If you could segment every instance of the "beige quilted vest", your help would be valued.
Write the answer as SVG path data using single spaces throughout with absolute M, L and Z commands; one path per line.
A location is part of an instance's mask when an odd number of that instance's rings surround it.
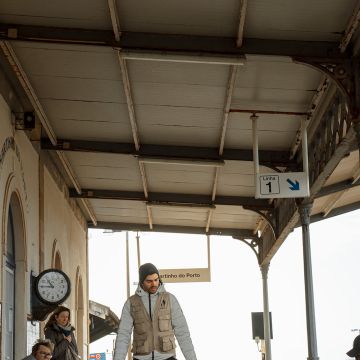
M 175 340 L 174 333 L 171 322 L 171 315 L 170 298 L 168 293 L 164 292 L 159 294 L 151 320 L 140 297 L 136 294 L 130 297 L 130 302 L 131 306 L 130 311 L 132 317 L 134 321 L 134 326 L 132 350 L 134 355 L 146 355 L 155 350 L 164 353 L 174 353 L 175 345 Z

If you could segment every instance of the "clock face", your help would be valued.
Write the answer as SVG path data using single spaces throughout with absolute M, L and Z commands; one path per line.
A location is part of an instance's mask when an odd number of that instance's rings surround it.
M 63 272 L 59 270 L 54 269 L 50 269 L 41 273 L 37 278 L 35 289 L 38 296 L 42 302 L 53 305 L 60 304 L 67 298 L 70 293 L 70 281 L 67 275 Z

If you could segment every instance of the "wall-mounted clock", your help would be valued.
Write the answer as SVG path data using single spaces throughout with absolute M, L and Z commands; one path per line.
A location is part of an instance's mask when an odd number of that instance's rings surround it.
M 62 271 L 57 269 L 49 269 L 40 273 L 35 279 L 34 287 L 35 293 L 38 299 L 43 303 L 49 305 L 58 305 L 64 302 L 68 297 L 71 291 L 71 285 L 69 277 Z

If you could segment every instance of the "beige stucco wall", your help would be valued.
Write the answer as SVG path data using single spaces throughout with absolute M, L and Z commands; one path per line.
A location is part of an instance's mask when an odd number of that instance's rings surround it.
M 2 271 L 0 291 L 0 298 L 3 303 L 4 295 L 4 258 L 6 250 L 6 241 L 8 210 L 11 196 L 15 193 L 19 201 L 22 220 L 20 225 L 16 224 L 17 229 L 23 228 L 22 236 L 16 236 L 16 294 L 25 294 L 25 296 L 15 296 L 16 304 L 15 326 L 16 330 L 15 359 L 19 359 L 25 356 L 27 345 L 27 318 L 30 313 L 30 276 L 31 272 L 37 273 L 52 266 L 55 240 L 56 244 L 55 249 L 60 252 L 62 263 L 62 270 L 70 277 L 72 284 L 72 292 L 65 305 L 72 309 L 72 321 L 76 326 L 78 313 L 82 316 L 83 332 L 77 337 L 84 339 L 83 344 L 78 344 L 81 350 L 87 347 L 88 332 L 87 319 L 88 310 L 87 305 L 87 235 L 86 224 L 79 210 L 74 202 L 68 198 L 66 187 L 61 177 L 54 166 L 43 165 L 42 154 L 36 151 L 23 130 L 15 130 L 11 123 L 11 111 L 0 94 L 0 237 L 1 251 L 0 264 Z M 77 298 L 76 283 L 80 277 L 82 279 L 83 291 L 83 303 L 81 312 L 75 311 L 78 304 Z

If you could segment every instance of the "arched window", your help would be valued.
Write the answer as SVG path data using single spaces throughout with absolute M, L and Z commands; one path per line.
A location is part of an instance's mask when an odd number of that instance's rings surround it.
M 26 323 L 27 302 L 27 297 L 23 296 L 26 292 L 27 288 L 25 275 L 26 271 L 26 248 L 24 219 L 22 208 L 18 194 L 14 191 L 11 196 L 6 214 L 5 258 L 3 271 L 4 275 L 3 298 L 2 316 L 3 352 L 4 358 L 10 360 L 21 358 L 26 351 L 27 328 Z
M 5 277 L 4 300 L 3 318 L 4 318 L 3 336 L 4 340 L 4 349 L 5 359 L 14 360 L 15 325 L 15 273 L 16 269 L 15 260 L 15 235 L 13 217 L 13 211 L 10 204 L 8 211 L 6 245 L 5 268 Z
M 59 251 L 56 251 L 54 262 L 54 266 L 53 266 L 55 269 L 62 270 L 62 263 L 61 256 Z
M 62 270 L 62 261 L 57 239 L 55 239 L 53 243 L 52 250 L 52 260 L 51 265 L 52 263 L 52 268 L 59 269 L 57 270 Z

